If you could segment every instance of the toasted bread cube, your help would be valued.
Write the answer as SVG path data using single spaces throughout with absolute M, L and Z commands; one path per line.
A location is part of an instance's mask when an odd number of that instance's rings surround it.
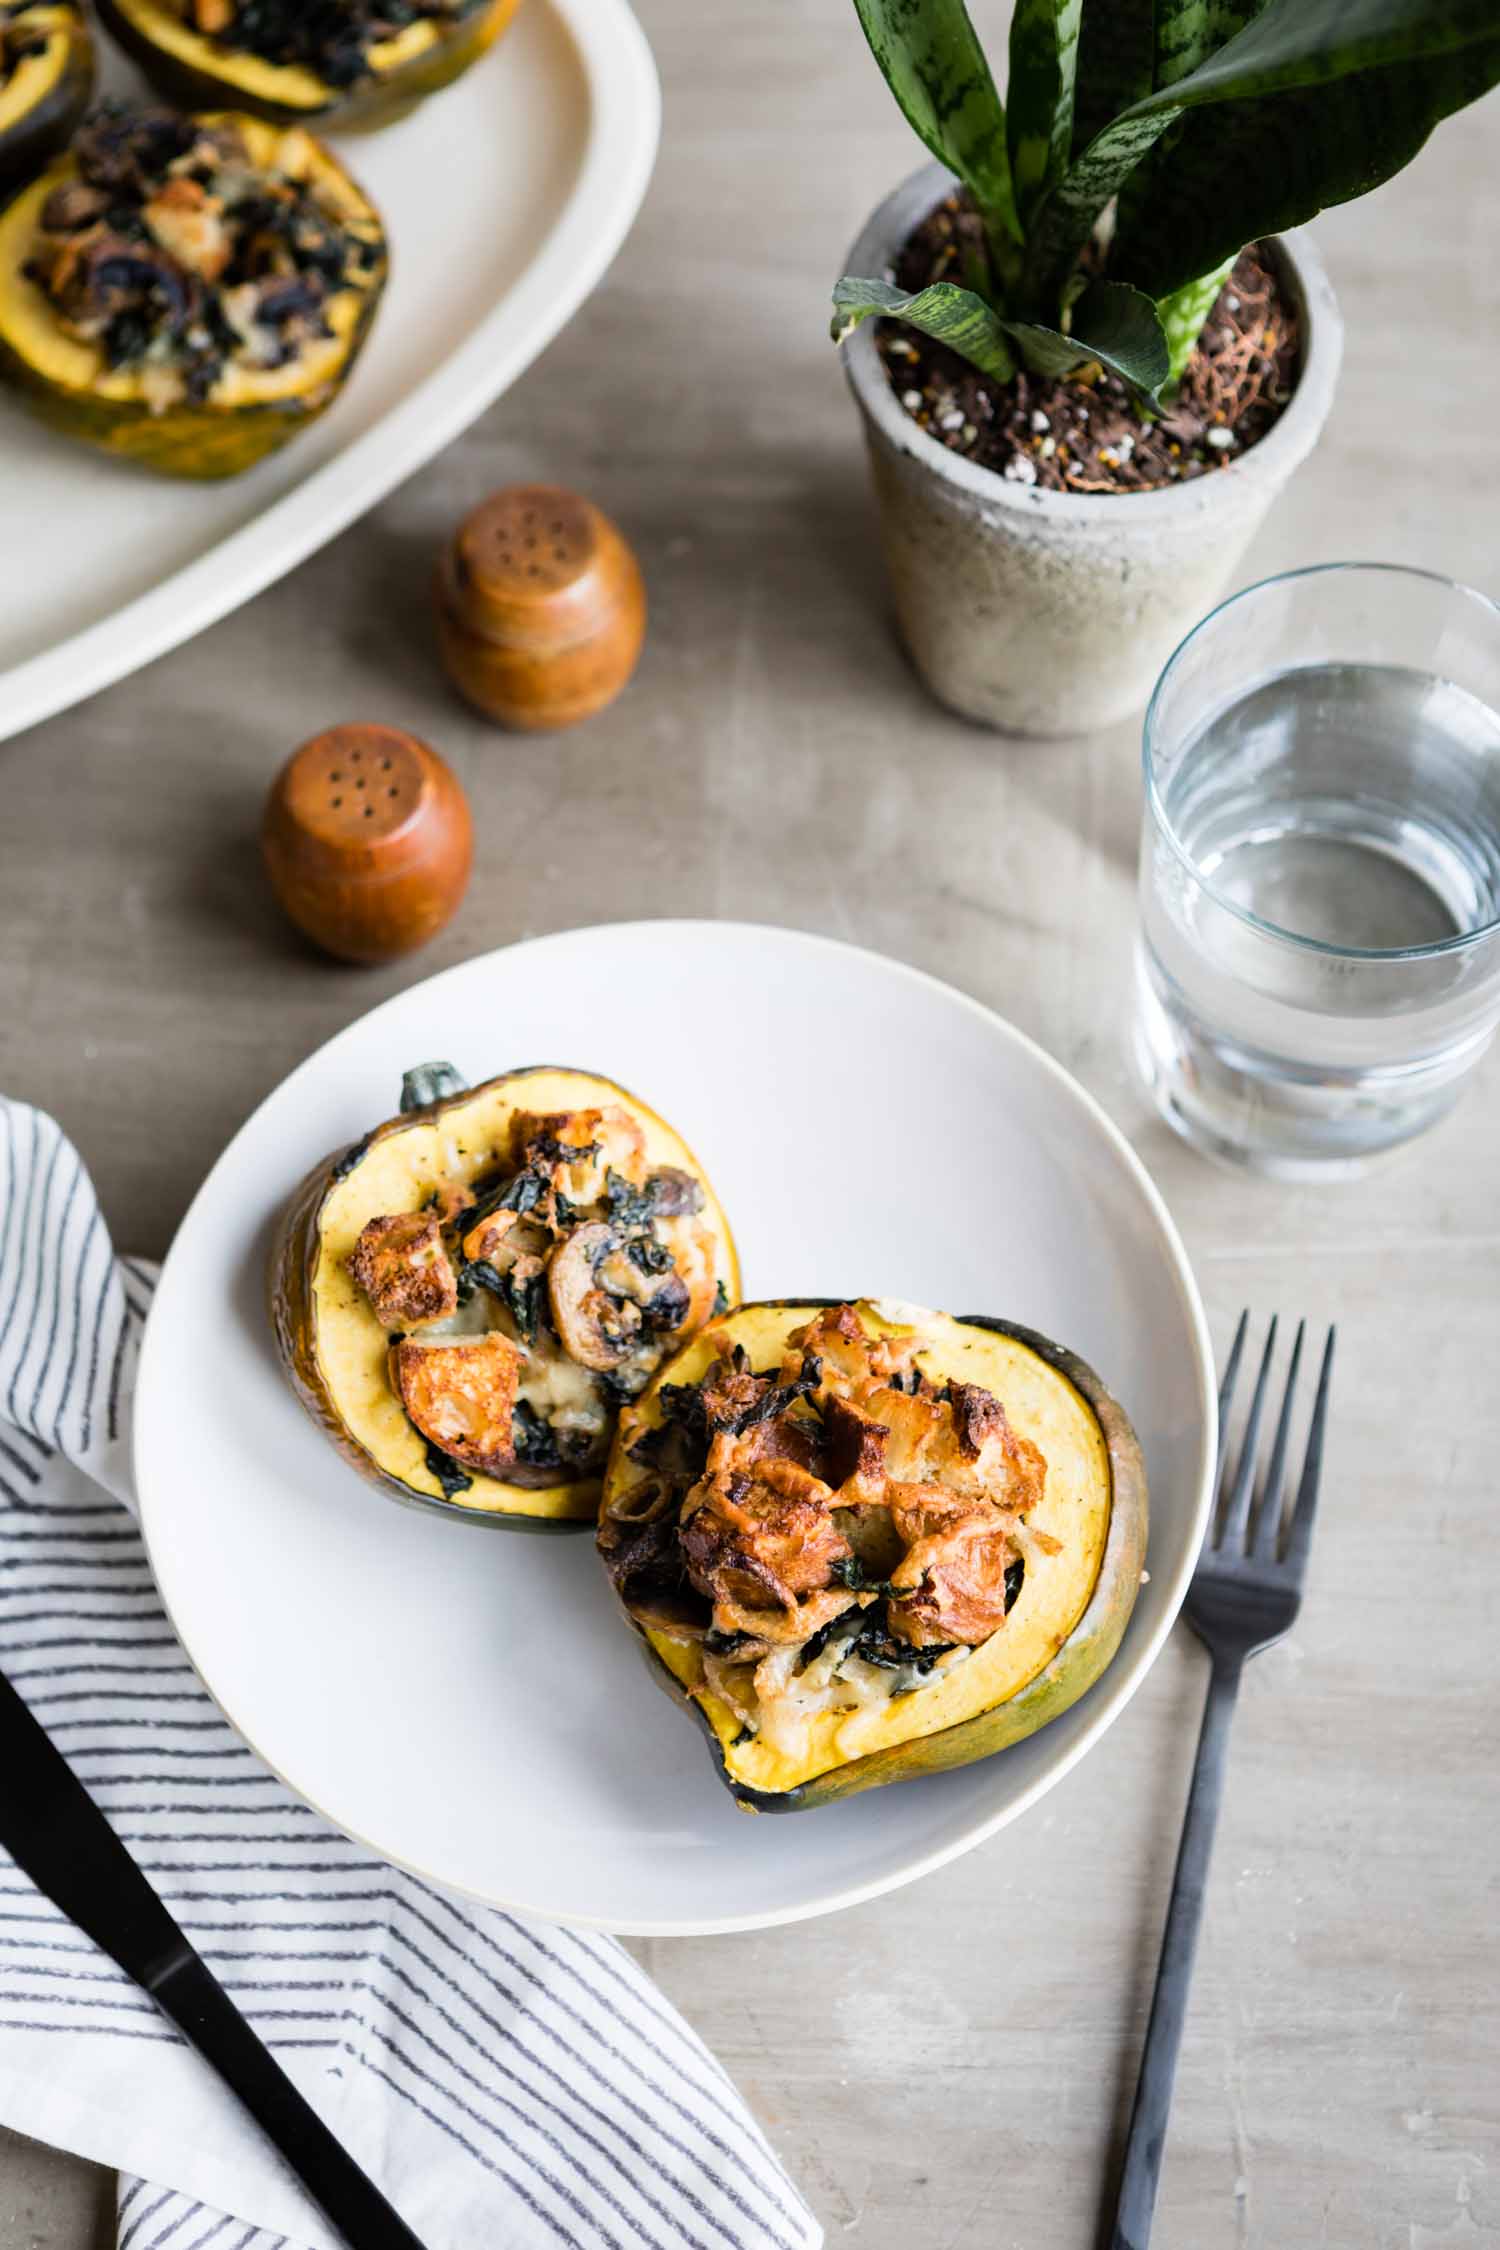
M 455 1460 L 483 1474 L 503 1477 L 515 1464 L 512 1421 L 520 1373 L 526 1358 L 523 1348 L 496 1330 L 470 1337 L 424 1340 L 405 1337 L 391 1347 L 390 1378 L 407 1414 L 420 1433 Z
M 415 1213 L 375 1217 L 364 1226 L 348 1264 L 356 1284 L 364 1291 L 378 1319 L 386 1329 L 406 1329 L 448 1317 L 457 1309 L 457 1279 L 442 1240 L 437 1214 L 427 1209 Z

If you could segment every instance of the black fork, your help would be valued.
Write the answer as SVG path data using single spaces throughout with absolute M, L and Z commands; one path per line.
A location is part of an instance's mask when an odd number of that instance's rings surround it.
M 1298 1616 L 1318 1494 L 1334 1348 L 1334 1329 L 1327 1333 L 1301 1473 L 1289 1522 L 1283 1522 L 1290 1431 L 1306 1326 L 1298 1326 L 1257 1510 L 1254 1506 L 1257 1461 L 1278 1321 L 1269 1326 L 1232 1483 L 1226 1487 L 1228 1418 L 1249 1325 L 1247 1312 L 1240 1318 L 1219 1392 L 1219 1459 L 1214 1510 L 1182 1613 L 1211 1655 L 1211 1675 L 1108 2250 L 1147 2250 L 1210 1857 L 1222 1794 L 1229 1727 L 1245 1661 L 1285 1636 Z

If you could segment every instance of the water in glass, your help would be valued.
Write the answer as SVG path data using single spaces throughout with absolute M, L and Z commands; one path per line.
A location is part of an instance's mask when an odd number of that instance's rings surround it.
M 1450 1104 L 1500 1016 L 1500 904 L 1500 713 L 1453 680 L 1406 665 L 1331 660 L 1291 665 L 1202 710 L 1158 763 L 1159 818 L 1145 825 L 1136 1041 L 1140 1066 L 1172 1123 L 1209 1150 L 1291 1177 L 1360 1167 L 1370 1155 L 1423 1129 Z

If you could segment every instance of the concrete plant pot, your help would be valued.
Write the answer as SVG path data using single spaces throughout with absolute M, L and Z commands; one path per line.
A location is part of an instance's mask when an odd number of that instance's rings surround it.
M 1172 488 L 1116 496 L 1061 493 L 1015 483 L 952 452 L 918 427 L 893 392 L 877 350 L 874 321 L 863 323 L 843 349 L 846 372 L 864 422 L 898 627 L 917 670 L 938 700 L 971 720 L 1005 731 L 1055 737 L 1097 728 L 1142 708 L 1171 649 L 1214 604 L 1273 501 L 1318 440 L 1331 406 L 1342 350 L 1342 321 L 1327 274 L 1304 234 L 1292 231 L 1272 244 L 1303 316 L 1303 366 L 1293 399 L 1266 437 L 1227 467 Z M 880 205 L 848 255 L 847 273 L 886 278 L 909 235 L 956 183 L 943 166 L 930 163 Z

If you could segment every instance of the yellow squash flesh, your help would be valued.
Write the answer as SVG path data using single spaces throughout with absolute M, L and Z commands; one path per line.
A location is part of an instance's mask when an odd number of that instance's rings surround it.
M 519 0 L 492 0 L 446 30 L 431 20 L 414 22 L 369 50 L 370 75 L 351 88 L 335 87 L 304 66 L 276 64 L 203 35 L 163 0 L 100 0 L 100 14 L 107 27 L 160 91 L 182 107 L 226 103 L 280 125 L 302 123 L 345 130 L 378 127 L 394 121 L 461 75 L 499 38 L 514 13 Z
M 644 1133 L 649 1167 L 674 1166 L 692 1173 L 704 1191 L 702 1222 L 716 1238 L 718 1275 L 730 1303 L 739 1297 L 739 1266 L 727 1219 L 700 1166 L 679 1135 L 649 1108 L 609 1080 L 576 1070 L 546 1066 L 513 1072 L 391 1120 L 354 1148 L 334 1155 L 313 1170 L 296 1194 L 275 1248 L 270 1279 L 272 1316 L 284 1363 L 302 1402 L 354 1466 L 402 1499 L 519 1528 L 557 1528 L 593 1522 L 601 1485 L 597 1475 L 533 1490 L 475 1473 L 469 1489 L 448 1500 L 427 1462 L 427 1443 L 408 1420 L 390 1385 L 387 1369 L 388 1336 L 346 1266 L 365 1222 L 376 1216 L 417 1211 L 438 1186 L 479 1179 L 504 1161 L 513 1116 L 612 1106 L 629 1112 Z
M 374 317 L 386 276 L 384 248 L 369 277 L 331 297 L 325 317 L 332 332 L 284 367 L 254 370 L 228 365 L 208 400 L 198 404 L 184 400 L 153 412 L 138 367 L 110 369 L 98 347 L 67 335 L 47 299 L 23 271 L 37 232 L 41 210 L 52 190 L 75 176 L 74 160 L 64 155 L 0 215 L 0 374 L 38 415 L 69 435 L 159 471 L 201 480 L 237 475 L 292 438 L 327 409 L 346 382 Z M 307 133 L 288 134 L 253 117 L 210 112 L 202 122 L 237 125 L 257 168 L 279 167 L 293 177 L 313 181 L 338 214 L 379 227 L 378 213 L 330 151 Z
M 1141 1451 L 1123 1411 L 1082 1361 L 1027 1329 L 861 1302 L 857 1314 L 872 1333 L 923 1333 L 916 1364 L 940 1383 L 955 1379 L 979 1385 L 1000 1400 L 1016 1433 L 1038 1445 L 1048 1461 L 1044 1499 L 1026 1520 L 1062 1542 L 1062 1553 L 1028 1560 L 1021 1589 L 1001 1631 L 933 1685 L 867 1710 L 820 1713 L 811 1719 L 796 1755 L 744 1734 L 740 1718 L 704 1686 L 700 1643 L 651 1621 L 635 1620 L 659 1680 L 687 1699 L 706 1730 L 722 1777 L 746 1810 L 801 1810 L 872 1786 L 988 1756 L 1055 1717 L 1085 1691 L 1115 1653 L 1139 1587 L 1146 1542 L 1147 1494 Z M 743 1344 L 757 1372 L 776 1367 L 788 1336 L 814 1316 L 815 1305 L 750 1304 L 716 1322 L 674 1356 L 623 1420 L 605 1478 L 604 1511 L 640 1477 L 625 1448 L 660 1419 L 661 1386 L 698 1382 L 726 1340 Z
M 40 50 L 21 59 L 0 86 L 0 198 L 36 175 L 69 140 L 91 97 L 95 78 L 94 48 L 89 29 L 75 0 L 58 0 L 58 4 L 32 8 L 15 21 L 17 27 L 42 40 Z

